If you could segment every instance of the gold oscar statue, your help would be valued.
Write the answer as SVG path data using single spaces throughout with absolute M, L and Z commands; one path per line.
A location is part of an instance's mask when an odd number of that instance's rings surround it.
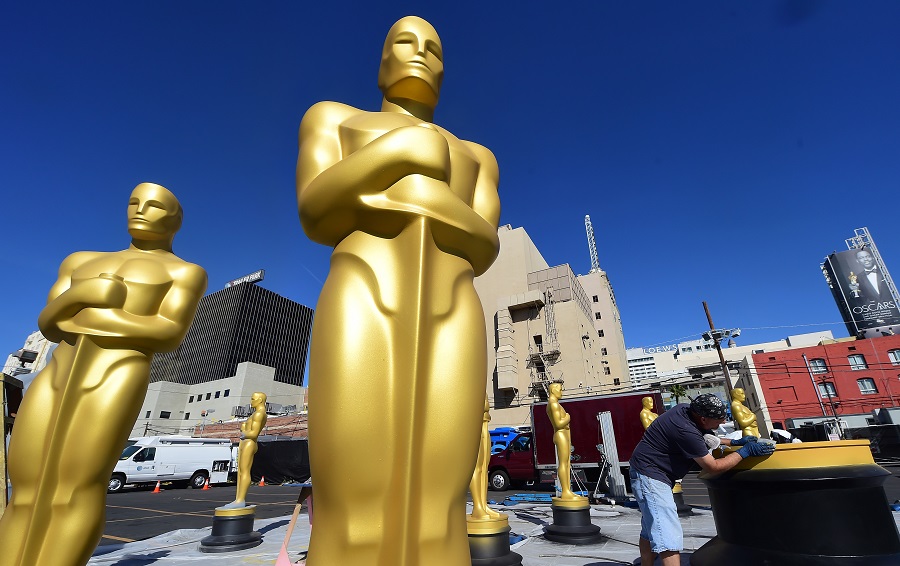
M 485 528 L 494 529 L 502 529 L 508 525 L 508 520 L 506 515 L 490 509 L 487 504 L 488 476 L 488 470 L 491 454 L 491 442 L 488 427 L 490 420 L 490 406 L 487 398 L 485 398 L 481 432 L 481 438 L 476 465 L 469 487 L 473 502 L 473 509 L 471 514 L 467 516 L 468 528 L 471 533 L 475 529 L 482 532 Z M 479 523 L 493 522 L 493 526 L 483 525 Z
M 642 398 L 641 402 L 643 407 L 640 413 L 640 419 L 644 429 L 646 430 L 658 416 L 657 414 L 653 412 L 654 402 L 652 397 L 647 396 Z
M 383 95 L 381 111 L 365 111 L 335 102 L 318 102 L 307 111 L 300 126 L 297 189 L 300 219 L 305 233 L 315 242 L 334 247 L 330 271 L 319 298 L 311 343 L 309 425 L 311 467 L 316 487 L 316 524 L 310 543 L 308 565 L 381 566 L 462 566 L 470 563 L 465 516 L 465 494 L 477 458 L 480 416 L 485 392 L 486 339 L 482 306 L 472 280 L 489 268 L 499 251 L 498 165 L 492 153 L 481 145 L 461 140 L 432 122 L 443 74 L 442 44 L 432 25 L 417 17 L 404 17 L 391 27 L 382 51 L 378 82 Z
M 756 415 L 745 406 L 743 404 L 746 397 L 743 388 L 733 388 L 732 395 L 731 409 L 734 420 L 737 426 L 734 428 L 740 428 L 742 431 L 742 436 L 753 436 L 758 438 L 760 435 L 758 428 Z
M 182 208 L 174 195 L 159 184 L 143 183 L 135 188 L 127 205 L 128 230 L 133 240 L 128 249 L 116 252 L 76 252 L 65 259 L 38 320 L 40 331 L 50 340 L 59 343 L 48 366 L 34 380 L 23 400 L 9 447 L 9 474 L 14 487 L 10 504 L 0 522 L 0 562 L 5 566 L 64 566 L 85 564 L 99 541 L 104 527 L 106 492 L 109 478 L 140 410 L 148 385 L 152 354 L 173 350 L 179 345 L 191 324 L 208 279 L 203 268 L 183 261 L 172 253 L 172 241 L 182 222 Z
M 560 485 L 560 496 L 554 499 L 563 502 L 587 502 L 586 498 L 575 494 L 571 488 L 571 445 L 570 416 L 558 401 L 562 395 L 562 384 L 558 382 L 550 383 L 549 390 L 547 412 L 554 429 L 553 441 L 556 448 L 558 463 L 557 473 Z
M 242 439 L 238 450 L 238 468 L 236 497 L 235 501 L 222 507 L 222 509 L 246 508 L 246 497 L 251 481 L 251 470 L 254 457 L 258 449 L 257 438 L 267 422 L 266 404 L 267 396 L 261 392 L 256 392 L 251 395 L 250 405 L 255 411 L 240 427 Z

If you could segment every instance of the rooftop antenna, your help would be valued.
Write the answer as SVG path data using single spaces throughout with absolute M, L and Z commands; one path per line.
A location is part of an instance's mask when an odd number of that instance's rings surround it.
M 600 271 L 600 267 L 592 225 L 589 215 L 585 215 L 585 225 L 590 254 L 591 264 L 590 273 Z

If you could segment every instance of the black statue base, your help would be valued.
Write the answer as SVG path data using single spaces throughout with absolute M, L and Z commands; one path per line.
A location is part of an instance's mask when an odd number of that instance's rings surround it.
M 544 528 L 544 537 L 548 540 L 555 542 L 574 545 L 582 545 L 595 544 L 601 541 L 602 537 L 599 527 L 591 523 L 589 506 L 581 508 L 569 508 L 552 505 L 553 523 Z
M 483 534 L 469 534 L 468 536 L 471 558 L 473 566 L 521 566 L 522 556 L 510 550 L 509 537 L 510 528 L 506 527 L 502 532 Z
M 708 488 L 718 535 L 692 554 L 692 566 L 754 566 L 762 564 L 802 566 L 883 566 L 900 564 L 900 538 L 882 484 L 891 473 L 874 463 L 795 469 L 733 470 L 714 478 L 701 478 Z
M 215 553 L 232 552 L 254 547 L 262 543 L 261 533 L 252 530 L 255 516 L 255 506 L 238 510 L 227 510 L 226 514 L 217 509 L 213 518 L 212 533 L 200 541 L 199 551 L 206 553 Z
M 683 491 L 673 491 L 673 497 L 676 505 L 677 513 L 679 517 L 686 517 L 694 515 L 693 508 L 685 503 L 684 498 Z

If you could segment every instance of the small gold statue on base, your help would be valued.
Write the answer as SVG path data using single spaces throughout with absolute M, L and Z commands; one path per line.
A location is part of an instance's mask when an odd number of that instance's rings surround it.
M 254 457 L 258 449 L 257 438 L 265 426 L 267 419 L 266 407 L 267 395 L 261 392 L 256 392 L 251 395 L 250 405 L 255 411 L 240 427 L 242 438 L 238 451 L 238 468 L 236 497 L 235 501 L 220 508 L 225 509 L 232 509 L 246 507 L 246 497 L 251 481 L 251 470 Z
M 300 125 L 297 188 L 300 219 L 308 238 L 334 248 L 329 273 L 319 298 L 312 333 L 309 380 L 309 448 L 316 493 L 316 525 L 311 534 L 308 566 L 463 566 L 471 564 L 465 518 L 465 496 L 478 452 L 480 412 L 485 395 L 486 339 L 483 309 L 472 280 L 487 270 L 499 252 L 498 166 L 492 153 L 480 145 L 460 139 L 432 122 L 443 75 L 443 47 L 435 29 L 422 18 L 410 16 L 397 21 L 386 35 L 377 82 L 383 94 L 380 111 L 370 112 L 334 102 L 321 102 L 308 109 Z M 335 449 L 352 444 L 353 450 Z
M 488 426 L 490 419 L 490 408 L 489 401 L 485 397 L 482 425 L 481 438 L 476 466 L 469 487 L 473 502 L 472 513 L 467 516 L 468 528 L 471 533 L 474 528 L 484 533 L 485 525 L 473 525 L 473 523 L 486 522 L 494 522 L 503 526 L 497 528 L 504 528 L 508 523 L 507 515 L 493 510 L 487 505 L 488 475 L 491 452 L 491 444 Z
M 77 566 L 87 563 L 103 532 L 108 481 L 146 395 L 152 354 L 176 349 L 191 324 L 208 280 L 203 268 L 180 259 L 172 253 L 172 241 L 182 222 L 182 209 L 176 197 L 162 186 L 143 182 L 132 191 L 127 210 L 131 247 L 117 252 L 76 252 L 65 259 L 38 320 L 40 331 L 50 340 L 59 343 L 48 366 L 34 380 L 23 399 L 9 447 L 9 475 L 14 486 L 11 500 L 0 522 L 0 561 L 5 566 Z
M 556 448 L 558 463 L 557 473 L 560 485 L 560 495 L 554 499 L 563 502 L 587 502 L 587 498 L 575 494 L 571 488 L 571 445 L 570 416 L 558 401 L 562 395 L 562 384 L 558 382 L 550 383 L 549 390 L 547 412 L 554 429 L 553 441 Z
M 646 430 L 658 416 L 657 414 L 653 412 L 654 404 L 653 398 L 649 396 L 641 398 L 643 408 L 640 412 L 640 419 L 644 429 Z
M 761 437 L 758 428 L 756 415 L 745 406 L 743 404 L 746 397 L 743 388 L 734 388 L 732 391 L 731 411 L 737 428 L 741 429 L 744 437 L 748 436 Z

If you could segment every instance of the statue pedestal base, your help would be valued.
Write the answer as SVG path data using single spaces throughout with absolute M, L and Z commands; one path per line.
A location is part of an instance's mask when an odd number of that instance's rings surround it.
M 874 463 L 867 440 L 820 442 L 778 445 L 774 454 L 766 459 L 749 458 L 732 470 L 717 477 L 699 476 L 708 488 L 718 535 L 692 554 L 692 566 L 782 564 L 798 566 L 883 566 L 900 563 L 900 539 L 882 484 L 892 474 Z
M 483 520 L 473 520 L 471 516 L 467 516 L 467 528 L 472 566 L 521 566 L 522 556 L 510 550 L 508 518 L 505 514 L 500 517 Z
M 676 506 L 678 517 L 686 517 L 694 514 L 691 506 L 686 504 L 684 500 L 683 490 L 680 482 L 676 482 L 675 486 L 673 489 L 673 496 Z
M 553 515 L 553 523 L 544 528 L 544 537 L 548 540 L 565 544 L 580 545 L 594 544 L 599 542 L 602 538 L 599 527 L 592 524 L 590 518 L 590 506 L 588 500 L 582 497 L 575 501 L 564 500 L 554 497 L 551 504 Z
M 214 515 L 211 535 L 204 538 L 200 541 L 199 551 L 206 553 L 216 553 L 236 551 L 254 547 L 262 543 L 261 533 L 252 530 L 255 517 L 255 505 L 241 508 L 230 509 L 216 508 Z

